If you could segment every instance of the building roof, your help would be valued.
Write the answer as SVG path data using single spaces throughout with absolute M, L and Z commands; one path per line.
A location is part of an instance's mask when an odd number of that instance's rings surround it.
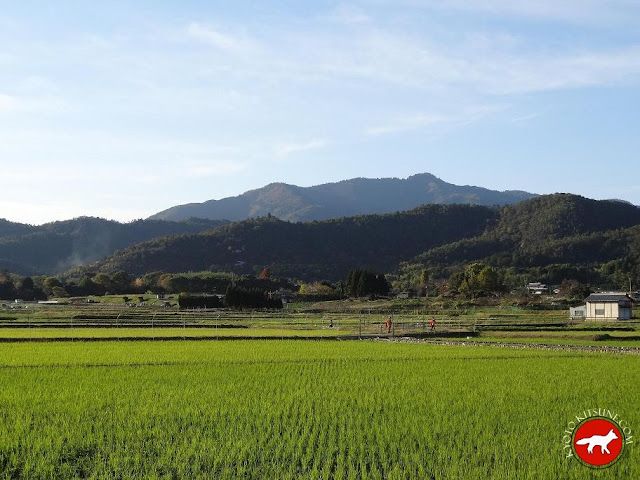
M 627 294 L 619 293 L 610 293 L 606 294 L 591 294 L 586 298 L 586 302 L 612 303 L 622 301 L 631 301 L 631 298 Z

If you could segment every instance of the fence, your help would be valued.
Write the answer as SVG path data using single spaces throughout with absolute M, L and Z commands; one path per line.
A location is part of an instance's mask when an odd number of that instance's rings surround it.
M 219 309 L 176 310 L 157 306 L 133 306 L 114 304 L 92 304 L 43 306 L 31 304 L 16 310 L 3 309 L 0 315 L 0 338 L 44 335 L 43 329 L 48 330 L 45 336 L 72 338 L 136 336 L 151 337 L 159 336 L 192 337 L 213 337 L 218 338 L 222 336 L 247 337 L 354 337 L 363 338 L 377 336 L 472 335 L 486 329 L 530 329 L 571 326 L 583 322 L 569 319 L 567 315 L 542 314 L 538 313 L 481 316 L 426 312 L 417 312 L 392 315 L 393 320 L 389 332 L 385 326 L 386 314 L 364 310 L 358 313 L 300 313 L 283 311 L 261 312 L 242 312 Z M 429 320 L 435 318 L 435 328 L 431 328 Z M 31 329 L 33 334 L 28 333 L 17 329 Z

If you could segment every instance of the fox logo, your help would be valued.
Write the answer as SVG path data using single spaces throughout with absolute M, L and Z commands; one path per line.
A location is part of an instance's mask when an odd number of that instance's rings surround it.
M 577 441 L 575 445 L 588 445 L 587 450 L 588 454 L 593 454 L 594 447 L 597 445 L 600 446 L 601 454 L 609 454 L 611 453 L 608 448 L 610 442 L 619 438 L 615 433 L 612 428 L 607 435 L 594 435 L 590 437 L 583 438 Z

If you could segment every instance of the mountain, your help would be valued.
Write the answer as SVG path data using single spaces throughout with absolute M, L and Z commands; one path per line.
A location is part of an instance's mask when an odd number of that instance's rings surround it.
M 266 267 L 277 277 L 305 280 L 341 280 L 352 267 L 372 268 L 387 273 L 396 273 L 397 285 L 405 288 L 420 285 L 421 278 L 448 280 L 466 268 L 470 263 L 479 261 L 495 268 L 502 284 L 515 288 L 531 280 L 559 284 L 566 280 L 615 288 L 640 282 L 640 208 L 627 203 L 608 200 L 598 201 L 571 194 L 555 194 L 535 197 L 517 204 L 498 207 L 463 205 L 427 205 L 407 211 L 390 214 L 368 215 L 308 222 L 286 222 L 271 216 L 234 222 L 202 233 L 160 238 L 134 245 L 86 268 L 83 273 L 112 273 L 123 270 L 136 275 L 154 271 L 170 273 L 207 270 L 254 274 Z
M 403 264 L 399 272 L 410 284 L 425 268 L 433 273 L 458 270 L 470 263 L 479 261 L 503 270 L 506 275 L 522 274 L 523 278 L 550 283 L 559 283 L 565 280 L 577 280 L 587 283 L 608 285 L 616 289 L 627 283 L 629 277 L 640 279 L 640 208 L 629 203 L 609 200 L 598 201 L 571 194 L 556 194 L 540 196 L 517 204 L 504 207 L 495 226 L 486 230 L 479 236 L 464 239 L 429 249 Z
M 501 192 L 473 186 L 459 186 L 448 183 L 428 173 L 423 173 L 403 179 L 394 178 L 372 179 L 359 178 L 309 187 L 301 187 L 280 183 L 274 183 L 259 189 L 249 191 L 241 195 L 222 199 L 176 206 L 153 215 L 150 219 L 178 221 L 190 217 L 237 220 L 259 217 L 271 214 L 283 220 L 294 221 L 308 221 L 367 214 L 388 213 L 408 210 L 424 204 L 454 204 L 503 205 L 512 204 L 536 196 L 530 193 L 519 191 L 507 191 Z
M 199 234 L 161 238 L 138 244 L 118 252 L 92 266 L 91 270 L 111 273 L 121 270 L 136 274 L 154 271 L 176 272 L 210 270 L 233 271 L 237 273 L 252 273 L 267 266 L 275 276 L 306 280 L 321 279 L 337 280 L 345 277 L 350 267 L 366 266 L 383 271 L 395 269 L 399 262 L 429 248 L 480 234 L 498 219 L 498 209 L 483 206 L 461 205 L 426 205 L 409 211 L 391 214 L 359 216 L 311 222 L 286 222 L 270 216 L 236 222 Z
M 19 223 L 11 222 L 5 219 L 0 219 L 0 238 L 2 237 L 18 235 L 22 235 L 34 232 L 38 228 L 33 226 Z
M 194 219 L 178 222 L 154 220 L 140 220 L 128 223 L 121 223 L 97 218 L 82 217 L 71 220 L 50 223 L 40 226 L 33 226 L 10 222 L 0 218 L 0 269 L 23 275 L 50 274 L 62 272 L 71 267 L 93 262 L 129 245 L 160 236 L 199 232 L 222 225 L 225 221 Z

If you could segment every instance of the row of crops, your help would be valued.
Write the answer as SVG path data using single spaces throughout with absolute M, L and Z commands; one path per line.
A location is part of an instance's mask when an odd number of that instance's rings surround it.
M 585 466 L 564 459 L 560 442 L 563 425 L 578 411 L 589 406 L 605 406 L 624 413 L 632 425 L 640 425 L 640 416 L 635 404 L 640 392 L 640 372 L 636 357 L 458 347 L 431 347 L 423 345 L 373 342 L 340 342 L 241 341 L 237 342 L 184 342 L 4 344 L 0 354 L 0 477 L 19 478 L 315 478 L 586 478 Z M 627 456 L 608 471 L 599 472 L 598 478 L 640 478 L 640 462 L 632 447 Z
M 329 312 L 315 313 L 277 312 L 240 312 L 228 310 L 178 310 L 152 306 L 131 307 L 126 305 L 107 304 L 50 306 L 26 305 L 21 309 L 0 312 L 0 337 L 7 336 L 7 329 L 67 329 L 65 335 L 86 336 L 86 332 L 70 332 L 70 330 L 107 328 L 120 329 L 190 329 L 188 336 L 220 335 L 218 330 L 241 329 L 251 329 L 247 336 L 268 334 L 269 330 L 287 331 L 307 336 L 346 335 L 364 336 L 421 334 L 439 332 L 474 332 L 489 328 L 562 327 L 573 324 L 566 318 L 552 315 L 522 316 L 513 315 L 501 316 L 454 316 L 444 313 L 427 315 L 406 313 L 393 315 L 391 329 L 385 325 L 387 315 L 375 314 L 365 311 L 357 313 L 333 313 Z M 429 324 L 432 317 L 436 322 L 436 328 L 432 329 Z M 195 332 L 194 329 L 204 329 L 208 332 Z

